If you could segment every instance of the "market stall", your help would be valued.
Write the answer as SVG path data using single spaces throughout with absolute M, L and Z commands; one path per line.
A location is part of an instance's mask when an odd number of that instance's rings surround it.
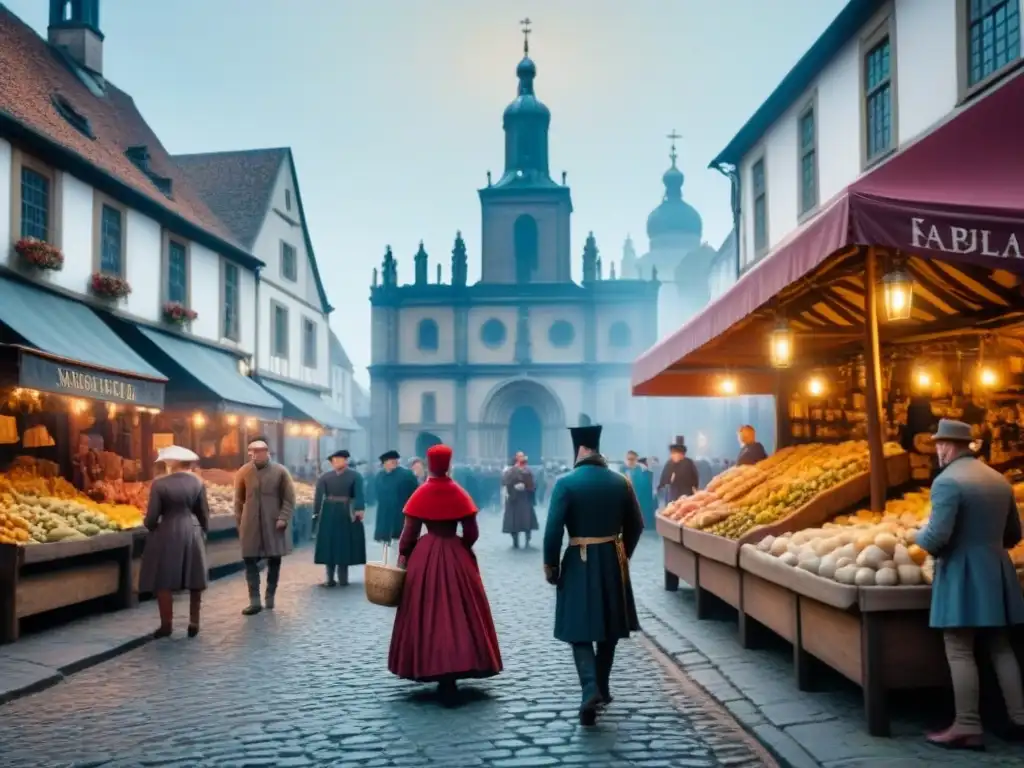
M 682 578 L 696 587 L 701 617 L 709 600 L 721 600 L 739 609 L 741 641 L 749 647 L 765 629 L 793 642 L 797 685 L 809 687 L 810 660 L 822 661 L 862 686 L 869 731 L 887 735 L 886 691 L 948 684 L 941 637 L 926 626 L 930 597 L 927 562 L 912 540 L 929 513 L 926 491 L 913 486 L 930 482 L 934 449 L 927 437 L 939 416 L 951 416 L 975 423 L 979 452 L 1004 470 L 1022 456 L 1024 341 L 1024 257 L 1024 189 L 1018 141 L 1011 131 L 990 129 L 1024 117 L 1024 77 L 1016 77 L 850 186 L 744 276 L 719 300 L 635 362 L 634 395 L 690 396 L 772 394 L 776 397 L 778 454 L 751 469 L 736 469 L 709 485 L 707 493 L 670 506 L 657 522 L 665 547 L 666 587 Z
M 143 448 L 143 430 L 163 404 L 166 378 L 124 344 L 90 307 L 6 275 L 0 277 L 0 643 L 16 640 L 24 619 L 93 600 L 107 607 L 123 607 L 132 603 L 131 564 L 134 530 L 143 520 L 137 497 L 143 488 L 140 480 L 150 462 Z

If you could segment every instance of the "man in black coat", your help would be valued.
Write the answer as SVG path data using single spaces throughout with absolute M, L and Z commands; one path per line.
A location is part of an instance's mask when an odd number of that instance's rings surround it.
M 687 457 L 687 450 L 683 436 L 677 436 L 675 441 L 669 446 L 670 456 L 662 471 L 658 487 L 658 491 L 666 489 L 666 502 L 671 502 L 683 496 L 691 496 L 699 486 L 699 476 L 696 466 L 692 460 Z

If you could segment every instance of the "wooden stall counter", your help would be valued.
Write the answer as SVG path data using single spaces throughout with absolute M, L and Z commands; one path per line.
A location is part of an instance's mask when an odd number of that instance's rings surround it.
M 132 560 L 134 538 L 132 531 L 99 535 L 82 540 L 23 546 L 0 544 L 0 643 L 14 642 L 19 638 L 21 621 L 25 618 L 101 598 L 110 598 L 112 608 L 119 609 L 130 607 L 135 601 Z

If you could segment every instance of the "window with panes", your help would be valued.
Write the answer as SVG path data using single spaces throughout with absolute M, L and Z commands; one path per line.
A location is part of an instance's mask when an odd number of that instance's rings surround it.
M 49 241 L 51 236 L 50 227 L 51 223 L 50 200 L 51 180 L 46 176 L 28 167 L 21 167 L 21 237 L 29 237 L 44 241 Z
M 1019 58 L 1021 54 L 1020 19 L 1020 0 L 968 0 L 967 20 L 968 86 L 975 85 Z
M 278 304 L 274 304 L 273 321 L 272 350 L 272 355 L 284 358 L 288 357 L 288 312 L 286 308 Z
M 123 255 L 122 251 L 123 215 L 120 210 L 111 206 L 104 204 L 101 209 L 101 240 L 100 271 L 105 275 L 119 276 L 123 275 Z
M 168 247 L 167 272 L 167 300 L 185 305 L 188 299 L 187 251 L 185 246 L 177 241 L 171 240 Z
M 240 279 L 239 267 L 235 264 L 225 263 L 224 268 L 223 327 L 223 337 L 236 341 L 239 341 Z
M 891 43 L 888 34 L 866 53 L 864 61 L 866 153 L 866 158 L 869 162 L 888 152 L 893 147 L 893 108 Z
M 765 166 L 764 159 L 756 161 L 752 168 L 754 248 L 756 254 L 767 248 L 768 244 L 767 205 L 767 195 Z
M 303 366 L 314 369 L 317 365 L 317 328 L 315 323 L 307 318 L 303 318 Z
M 436 411 L 436 394 L 432 392 L 422 393 L 421 400 L 421 423 L 429 424 L 436 423 L 437 418 Z
M 284 278 L 293 282 L 297 280 L 297 253 L 295 247 L 282 241 L 281 246 L 281 271 Z
M 815 113 L 813 106 L 804 111 L 799 120 L 800 182 L 800 214 L 805 213 L 813 209 L 818 203 Z

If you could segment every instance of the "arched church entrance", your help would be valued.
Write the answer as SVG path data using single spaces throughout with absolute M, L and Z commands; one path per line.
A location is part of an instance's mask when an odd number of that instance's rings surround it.
M 513 411 L 509 421 L 508 430 L 507 456 L 512 457 L 519 451 L 524 452 L 532 462 L 539 462 L 543 454 L 543 424 L 535 409 L 527 404 L 518 407 Z
M 564 444 L 569 440 L 565 431 L 566 421 L 563 406 L 555 393 L 539 380 L 523 378 L 505 382 L 494 388 L 485 400 L 480 419 L 482 460 L 508 460 L 519 450 L 529 455 L 531 463 L 539 463 L 542 458 L 562 458 Z
M 416 456 L 421 458 L 425 457 L 427 451 L 430 447 L 442 443 L 442 440 L 436 435 L 432 433 L 423 431 L 417 436 L 415 446 Z

